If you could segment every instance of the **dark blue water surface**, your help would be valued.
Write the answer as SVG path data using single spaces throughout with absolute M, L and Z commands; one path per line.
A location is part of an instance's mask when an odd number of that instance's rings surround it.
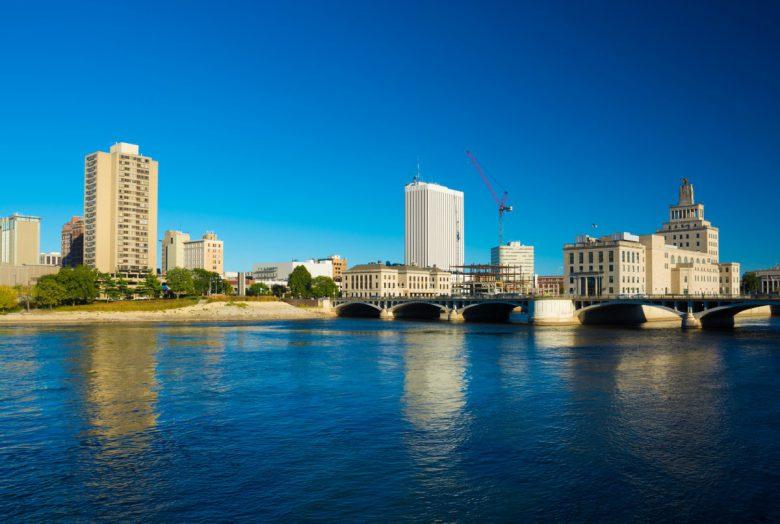
M 155 520 L 577 520 L 780 520 L 780 319 L 748 322 L 730 331 L 606 328 L 532 328 L 515 325 L 465 325 L 340 319 L 243 325 L 119 326 L 0 328 L 0 514 L 6 520 L 150 519 Z

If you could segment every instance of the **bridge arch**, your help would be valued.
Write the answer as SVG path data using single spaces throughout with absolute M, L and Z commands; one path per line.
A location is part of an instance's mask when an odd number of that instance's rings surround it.
M 334 308 L 338 317 L 358 317 L 379 318 L 382 309 L 371 303 L 359 301 L 341 303 Z
M 448 309 L 444 306 L 439 304 L 423 301 L 412 301 L 410 302 L 402 302 L 395 305 L 390 310 L 395 318 L 435 319 L 440 319 L 442 313 L 447 313 Z
M 509 301 L 486 301 L 467 305 L 460 309 L 460 313 L 464 320 L 468 321 L 497 322 L 495 321 L 503 322 L 508 320 L 513 310 L 519 307 L 523 309 L 523 304 Z
M 737 302 L 703 310 L 694 315 L 701 323 L 702 327 L 733 327 L 735 322 L 735 316 L 739 313 L 760 307 L 771 306 L 772 302 L 752 302 L 748 303 L 744 302 Z
M 609 324 L 636 325 L 655 320 L 675 320 L 685 316 L 685 313 L 665 305 L 632 301 L 615 300 L 597 303 L 575 310 L 574 314 L 582 324 Z M 657 311 L 657 315 L 648 312 L 644 308 L 650 308 Z

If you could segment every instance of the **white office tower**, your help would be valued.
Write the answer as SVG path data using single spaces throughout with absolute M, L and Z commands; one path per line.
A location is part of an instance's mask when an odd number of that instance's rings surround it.
M 463 192 L 450 189 L 440 185 L 416 181 L 405 186 L 405 264 L 422 267 L 437 267 L 448 271 L 454 266 L 462 266 L 464 259 L 464 199 Z
M 511 267 L 525 279 L 530 279 L 534 273 L 534 247 L 515 241 L 491 248 L 491 264 Z

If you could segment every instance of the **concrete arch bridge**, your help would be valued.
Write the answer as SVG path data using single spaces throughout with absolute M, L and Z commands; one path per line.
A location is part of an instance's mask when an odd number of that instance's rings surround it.
M 370 317 L 386 319 L 412 318 L 417 319 L 444 320 L 453 322 L 472 321 L 506 322 L 512 312 L 520 312 L 528 322 L 542 325 L 557 324 L 598 324 L 631 325 L 654 321 L 680 320 L 682 327 L 729 327 L 734 325 L 734 317 L 741 312 L 764 306 L 771 306 L 773 313 L 780 314 L 780 298 L 661 296 L 627 297 L 591 297 L 557 298 L 516 295 L 499 295 L 483 297 L 461 297 L 449 296 L 417 298 L 384 297 L 374 298 L 337 298 L 331 302 L 337 315 L 347 317 Z
M 369 298 L 335 299 L 333 305 L 338 316 L 353 317 L 370 317 L 386 319 L 407 318 L 437 320 L 445 320 L 454 322 L 465 321 L 489 321 L 496 322 L 507 321 L 512 312 L 518 310 L 525 313 L 529 312 L 532 299 L 518 296 L 506 298 L 501 297 L 479 298 L 446 297 L 428 298 Z

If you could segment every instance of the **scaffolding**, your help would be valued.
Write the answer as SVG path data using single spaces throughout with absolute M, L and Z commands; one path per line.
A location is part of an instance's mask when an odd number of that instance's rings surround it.
M 453 295 L 470 296 L 508 294 L 529 294 L 534 288 L 533 275 L 524 273 L 522 267 L 516 266 L 481 264 L 471 264 L 460 266 L 453 266 L 449 269 L 453 277 L 452 288 Z

